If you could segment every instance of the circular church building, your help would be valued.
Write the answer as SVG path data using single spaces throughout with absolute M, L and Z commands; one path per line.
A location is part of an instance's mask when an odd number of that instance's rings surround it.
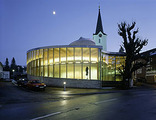
M 27 52 L 27 69 L 28 79 L 37 79 L 46 83 L 47 85 L 52 86 L 63 86 L 63 82 L 66 82 L 67 87 L 71 87 L 90 88 L 97 88 L 101 87 L 100 76 L 100 62 L 102 46 L 95 45 L 95 42 L 89 39 L 84 38 L 80 37 L 79 39 L 73 42 L 68 45 L 54 46 L 41 47 L 32 49 Z
M 101 17 L 100 12 L 100 7 L 99 9 L 98 19 L 97 22 L 96 31 L 93 35 L 93 42 L 92 40 L 80 37 L 79 39 L 67 45 L 41 47 L 29 50 L 27 53 L 27 71 L 28 79 L 37 79 L 44 82 L 45 83 L 50 86 L 57 86 L 62 87 L 64 82 L 66 82 L 66 86 L 68 87 L 89 88 L 99 88 L 103 86 L 111 86 L 115 83 L 119 82 L 123 79 L 119 72 L 119 67 L 122 72 L 123 68 L 122 66 L 125 64 L 125 54 L 122 52 L 107 52 L 107 34 L 105 34 L 103 30 Z

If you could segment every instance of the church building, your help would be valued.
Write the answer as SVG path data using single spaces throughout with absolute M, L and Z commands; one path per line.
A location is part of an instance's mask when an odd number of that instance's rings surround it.
M 45 83 L 49 86 L 55 86 L 62 87 L 64 82 L 66 82 L 66 86 L 68 87 L 85 88 L 100 88 L 105 85 L 105 81 L 121 81 L 122 79 L 118 71 L 118 68 L 122 66 L 122 64 L 124 64 L 125 57 L 124 53 L 116 52 L 108 52 L 107 49 L 107 41 L 106 37 L 107 37 L 106 33 L 104 33 L 102 23 L 100 8 L 99 9 L 98 17 L 97 21 L 96 30 L 94 34 L 93 35 L 93 40 L 81 37 L 78 40 L 74 41 L 68 45 L 47 46 L 35 48 L 27 51 L 27 69 L 28 79 L 37 79 L 44 82 Z
M 101 18 L 100 8 L 99 6 L 99 10 L 97 23 L 96 30 L 95 34 L 93 34 L 93 40 L 95 41 L 96 45 L 98 45 L 102 46 L 104 51 L 107 51 L 107 42 L 106 38 L 107 36 L 103 31 L 102 21 Z

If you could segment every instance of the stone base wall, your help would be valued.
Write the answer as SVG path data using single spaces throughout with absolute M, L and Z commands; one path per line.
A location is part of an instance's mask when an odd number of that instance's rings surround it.
M 100 80 L 90 80 L 74 79 L 69 79 L 55 78 L 43 77 L 45 78 L 41 77 L 32 76 L 28 75 L 28 79 L 30 80 L 34 79 L 39 80 L 42 82 L 43 82 L 48 86 L 63 87 L 63 82 L 66 82 L 66 87 L 79 88 L 101 88 L 102 86 L 102 84 Z
M 146 82 L 149 83 L 156 83 L 156 77 L 154 76 L 146 76 Z
M 122 83 L 122 81 L 102 81 L 102 87 L 117 87 L 121 85 Z

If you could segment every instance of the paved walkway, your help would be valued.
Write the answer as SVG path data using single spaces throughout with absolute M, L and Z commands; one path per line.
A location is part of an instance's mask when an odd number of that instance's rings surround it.
M 64 90 L 63 86 L 62 88 L 52 87 L 47 87 L 46 91 L 47 93 L 49 88 L 49 94 L 50 92 L 54 94 L 58 94 L 73 95 L 84 95 L 89 94 L 87 95 L 92 94 L 100 94 L 109 93 L 113 93 L 125 91 L 125 90 L 117 89 L 118 88 L 112 87 L 104 87 L 100 89 L 89 89 L 73 88 L 66 88 L 66 90 Z M 156 85 L 151 84 L 147 84 L 143 83 L 139 86 L 133 86 L 133 88 L 131 89 L 126 90 L 127 91 L 135 91 L 139 89 L 139 90 L 142 89 L 142 90 L 147 89 L 156 89 Z
M 52 87 L 47 87 L 46 90 L 46 92 L 54 94 L 59 94 L 74 95 L 84 95 L 89 94 L 87 95 L 92 94 L 98 94 L 102 93 L 100 94 L 105 93 L 118 91 L 120 90 L 115 89 L 117 88 L 111 87 L 104 87 L 101 89 L 88 89 L 74 88 L 66 88 L 66 90 L 64 90 L 63 86 L 62 88 Z

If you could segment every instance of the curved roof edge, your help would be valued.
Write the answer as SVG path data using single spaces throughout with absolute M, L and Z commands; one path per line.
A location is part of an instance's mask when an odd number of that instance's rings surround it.
M 73 46 L 69 45 L 57 45 L 53 46 L 47 46 L 34 48 L 27 51 L 27 53 L 34 50 L 44 49 L 53 48 L 66 48 L 69 47 L 67 48 L 80 47 L 93 48 L 97 48 L 102 49 L 102 46 L 96 45 L 71 45 Z

